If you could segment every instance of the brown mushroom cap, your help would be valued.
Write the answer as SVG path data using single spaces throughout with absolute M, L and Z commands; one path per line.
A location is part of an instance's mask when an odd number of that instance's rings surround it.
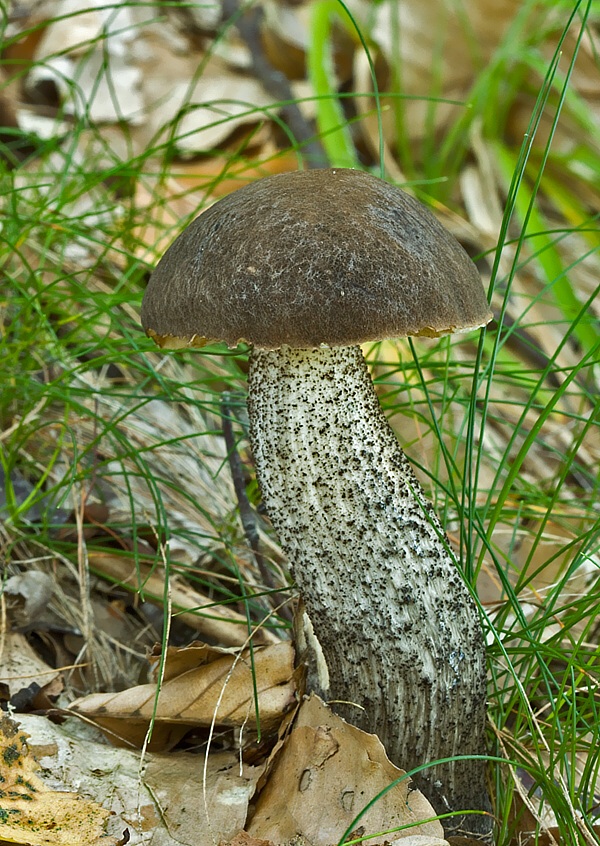
M 163 347 L 200 346 L 212 340 L 223 340 L 231 347 L 243 340 L 259 348 L 341 346 L 409 335 L 436 336 L 483 326 L 492 319 L 479 274 L 464 250 L 424 206 L 399 189 L 367 173 L 348 169 L 328 169 L 280 174 L 253 182 L 220 200 L 191 223 L 166 252 L 151 276 L 142 305 L 142 326 Z

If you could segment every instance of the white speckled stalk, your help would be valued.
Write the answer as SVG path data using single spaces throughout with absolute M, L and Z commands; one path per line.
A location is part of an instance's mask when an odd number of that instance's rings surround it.
M 288 556 L 295 579 L 324 652 L 330 675 L 329 698 L 362 706 L 336 705 L 335 710 L 355 725 L 379 735 L 394 763 L 406 769 L 449 755 L 485 754 L 485 646 L 477 609 L 457 569 L 441 527 L 380 408 L 360 347 L 347 347 L 295 350 L 286 347 L 275 351 L 254 350 L 251 356 L 248 401 L 254 457 L 265 506 Z M 426 770 L 416 779 L 438 812 L 462 809 L 489 809 L 482 762 L 444 764 Z M 489 831 L 489 819 L 475 814 L 462 820 L 471 833 Z

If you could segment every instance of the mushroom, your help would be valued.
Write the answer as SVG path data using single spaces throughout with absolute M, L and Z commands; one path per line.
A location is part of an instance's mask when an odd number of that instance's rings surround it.
M 359 343 L 410 335 L 437 336 L 484 326 L 492 318 L 479 275 L 463 249 L 426 208 L 399 189 L 367 173 L 343 168 L 280 174 L 256 181 L 225 197 L 199 216 L 171 245 L 152 274 L 142 305 L 142 323 L 147 333 L 162 347 L 200 346 L 212 340 L 251 344 L 248 392 L 251 443 L 263 502 L 284 550 L 326 662 L 330 687 L 324 692 L 343 718 L 380 737 L 392 761 L 406 770 L 429 764 L 413 777 L 439 813 L 458 812 L 445 822 L 447 832 L 466 831 L 472 836 L 489 836 L 492 818 L 486 813 L 490 807 L 485 781 L 485 762 L 480 758 L 434 763 L 443 757 L 485 755 L 486 658 L 484 637 L 477 607 L 459 571 L 449 542 L 381 409 Z

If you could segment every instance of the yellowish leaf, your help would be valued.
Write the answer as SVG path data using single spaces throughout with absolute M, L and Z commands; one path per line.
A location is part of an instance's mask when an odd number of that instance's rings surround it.
M 27 743 L 28 736 L 8 715 L 0 718 L 0 839 L 13 843 L 33 846 L 117 846 L 115 838 L 102 834 L 109 812 L 94 802 L 72 792 L 50 790 L 38 775 L 39 765 L 29 750 Z

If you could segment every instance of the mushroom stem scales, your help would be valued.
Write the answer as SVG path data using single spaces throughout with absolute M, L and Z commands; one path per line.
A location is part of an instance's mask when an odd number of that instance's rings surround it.
M 476 606 L 457 568 L 445 534 L 380 407 L 361 349 L 357 346 L 297 350 L 284 346 L 276 350 L 252 350 L 250 361 L 248 405 L 252 448 L 264 504 L 291 564 L 292 571 L 327 662 L 330 684 L 328 698 L 344 701 L 334 709 L 355 725 L 379 735 L 392 761 L 406 770 L 451 755 L 479 755 L 485 747 L 485 644 Z M 414 778 L 440 814 L 452 810 L 488 810 L 484 762 L 478 759 L 431 765 Z M 464 819 L 458 815 L 447 830 L 464 827 L 472 834 L 489 832 L 491 819 L 481 814 Z

